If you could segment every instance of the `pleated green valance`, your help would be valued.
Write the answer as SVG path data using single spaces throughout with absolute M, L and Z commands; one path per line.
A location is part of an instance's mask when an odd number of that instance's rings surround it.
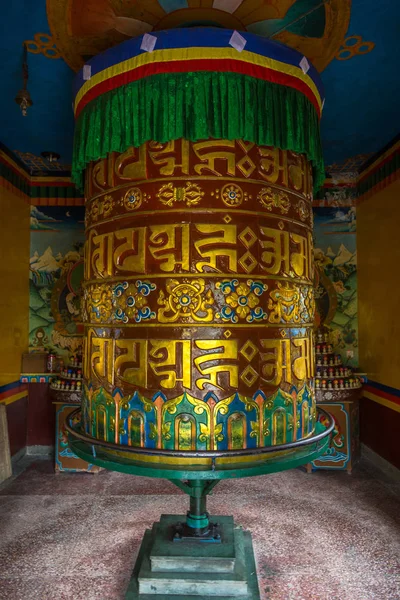
M 194 141 L 208 138 L 241 139 L 261 145 L 275 146 L 305 154 L 314 166 L 314 191 L 320 187 L 325 178 L 319 131 L 319 120 L 314 107 L 306 97 L 295 89 L 233 73 L 205 73 L 160 74 L 134 82 L 101 95 L 85 107 L 79 115 L 76 125 L 72 178 L 78 187 L 82 188 L 83 172 L 90 161 L 106 157 L 110 151 L 123 152 L 130 146 L 137 147 L 149 140 L 161 142 L 182 138 Z
M 141 38 L 134 38 L 94 58 L 88 66 L 90 76 L 85 78 L 84 70 L 77 76 L 75 102 L 76 124 L 72 176 L 78 187 L 82 188 L 84 171 L 88 163 L 106 157 L 109 152 L 123 152 L 130 146 L 137 147 L 150 139 L 161 143 L 181 138 L 193 141 L 210 138 L 241 139 L 261 145 L 273 146 L 305 154 L 313 165 L 314 189 L 318 189 L 324 180 L 324 170 L 319 129 L 319 119 L 322 108 L 322 88 L 318 74 L 301 54 L 284 46 L 246 33 L 246 48 L 239 52 L 229 44 L 232 32 L 207 28 L 157 32 L 156 51 L 142 52 Z M 309 68 L 304 70 L 304 60 Z

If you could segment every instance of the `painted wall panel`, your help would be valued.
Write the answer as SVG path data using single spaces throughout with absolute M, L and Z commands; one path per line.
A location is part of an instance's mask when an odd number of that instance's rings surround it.
M 39 445 L 50 446 L 54 445 L 55 417 L 55 408 L 49 394 L 49 385 L 44 383 L 29 384 L 29 405 L 27 427 L 27 446 Z
M 400 427 L 400 413 L 378 403 L 368 398 L 362 398 L 360 405 L 360 433 L 362 442 L 395 466 L 400 469 L 400 445 L 398 442 Z
M 317 310 L 317 321 L 322 322 L 329 326 L 332 330 L 331 338 L 336 351 L 341 353 L 343 363 L 353 367 L 358 366 L 358 320 L 357 297 L 357 262 L 356 239 L 356 206 L 341 206 L 315 206 L 313 210 L 314 214 L 314 252 L 316 271 L 316 281 L 315 290 Z
M 368 375 L 370 385 L 366 386 L 364 393 L 366 398 L 361 400 L 361 439 L 376 452 L 394 464 L 400 467 L 400 460 L 398 439 L 400 380 L 400 323 L 399 319 L 400 293 L 399 275 L 400 271 L 400 245 L 398 239 L 398 225 L 400 217 L 400 181 L 396 181 L 378 193 L 368 198 L 360 204 L 357 210 L 358 224 L 357 238 L 358 260 L 358 267 L 360 366 Z
M 400 385 L 400 322 L 399 318 L 400 298 L 400 245 L 398 239 L 398 225 L 400 217 L 400 181 L 397 181 L 381 192 L 362 202 L 358 208 L 358 236 L 357 241 L 359 260 L 359 308 L 360 330 L 359 334 L 361 351 L 360 358 L 360 365 L 368 374 L 370 380 L 399 389 Z
M 19 380 L 21 368 L 21 354 L 27 350 L 28 344 L 28 323 L 29 283 L 27 275 L 29 268 L 29 230 L 30 206 L 22 199 L 16 196 L 8 190 L 0 187 L 0 248 L 1 282 L 2 292 L 0 296 L 0 385 Z
M 28 397 L 26 396 L 6 406 L 10 452 L 11 456 L 14 456 L 17 452 L 21 450 L 26 446 L 27 434 L 28 406 Z
M 81 345 L 80 332 L 80 301 L 81 281 L 83 274 L 84 214 L 84 207 L 68 207 L 51 206 L 47 207 L 31 207 L 31 228 L 29 290 L 30 295 L 29 310 L 29 340 L 30 350 L 43 346 L 50 349 L 67 358 L 69 352 L 74 352 Z

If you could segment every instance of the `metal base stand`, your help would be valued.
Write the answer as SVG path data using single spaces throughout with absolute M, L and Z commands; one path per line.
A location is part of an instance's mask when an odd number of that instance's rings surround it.
M 235 525 L 232 517 L 218 516 L 210 523 L 206 507 L 206 496 L 216 482 L 193 480 L 185 483 L 176 481 L 177 485 L 190 495 L 190 509 L 185 517 L 181 515 L 162 515 L 159 523 L 154 524 L 152 530 L 146 530 L 126 596 L 124 600 L 204 600 L 217 598 L 221 600 L 260 600 L 251 535 Z
M 290 469 L 312 462 L 327 451 L 335 420 L 318 406 L 319 417 L 324 417 L 324 423 L 317 421 L 314 434 L 307 438 L 281 445 L 251 449 L 231 450 L 207 452 L 164 450 L 123 446 L 94 438 L 83 432 L 80 424 L 76 424 L 80 410 L 70 415 L 65 425 L 68 435 L 70 448 L 77 456 L 97 466 L 126 473 L 169 479 L 190 496 L 190 508 L 187 515 L 163 515 L 159 523 L 155 523 L 152 529 L 146 531 L 125 600 L 211 600 L 217 598 L 221 600 L 260 600 L 253 550 L 250 533 L 234 526 L 232 517 L 215 517 L 210 521 L 206 508 L 206 497 L 220 479 L 254 476 Z M 158 460 L 154 462 L 145 460 L 145 456 L 157 456 Z M 181 462 L 169 464 L 168 459 L 179 457 Z

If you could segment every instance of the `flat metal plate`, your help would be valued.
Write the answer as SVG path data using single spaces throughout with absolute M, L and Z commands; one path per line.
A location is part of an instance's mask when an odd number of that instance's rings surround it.
M 186 571 L 195 570 L 202 572 L 226 573 L 233 572 L 236 554 L 234 540 L 234 526 L 233 517 L 225 516 L 212 516 L 212 522 L 218 522 L 223 533 L 220 544 L 206 544 L 188 541 L 184 541 L 178 544 L 171 541 L 171 532 L 177 521 L 184 521 L 185 517 L 181 515 L 161 515 L 160 523 L 154 523 L 152 532 L 154 541 L 150 556 L 152 572 L 176 570 Z

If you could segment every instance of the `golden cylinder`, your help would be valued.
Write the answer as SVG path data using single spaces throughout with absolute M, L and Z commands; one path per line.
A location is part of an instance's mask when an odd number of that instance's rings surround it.
M 311 436 L 315 425 L 315 403 L 310 381 L 313 375 L 313 318 L 312 179 L 310 165 L 303 155 L 238 140 L 214 139 L 192 142 L 183 139 L 164 143 L 151 142 L 90 164 L 86 173 L 86 250 L 84 294 L 85 346 L 83 417 L 85 431 L 93 437 L 126 446 L 182 450 L 223 450 L 261 447 L 286 443 Z

